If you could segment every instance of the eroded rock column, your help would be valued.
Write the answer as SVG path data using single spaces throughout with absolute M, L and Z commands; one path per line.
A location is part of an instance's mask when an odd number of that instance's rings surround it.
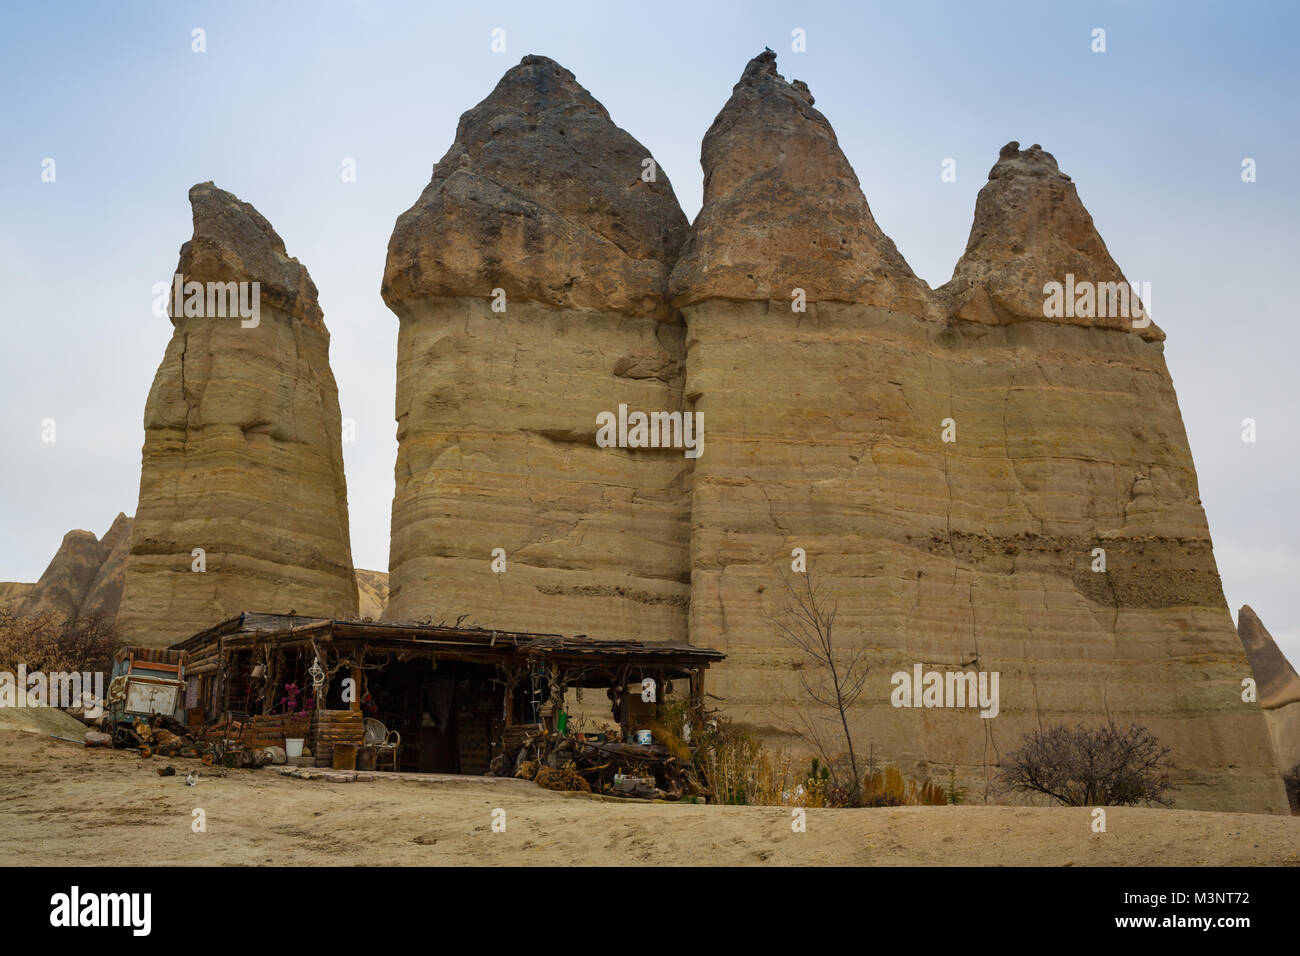
M 596 447 L 597 416 L 621 405 L 644 410 L 682 410 L 683 327 L 666 300 L 666 278 L 688 229 L 668 179 L 646 148 L 613 123 L 605 109 L 560 64 L 531 55 L 507 73 L 488 97 L 462 117 L 452 144 L 417 203 L 398 219 L 390 244 L 382 295 L 400 319 L 397 378 L 398 454 L 392 520 L 388 620 L 469 621 L 483 626 L 653 640 L 685 640 L 688 597 L 688 521 L 691 463 L 680 450 Z
M 173 334 L 146 401 L 139 504 L 133 524 L 118 626 L 124 640 L 159 645 L 181 639 L 243 610 L 355 618 L 357 594 L 351 558 L 338 391 L 329 364 L 329 338 L 313 282 L 304 266 L 286 254 L 284 242 L 255 208 L 207 182 L 190 189 L 195 234 L 182 248 L 177 270 L 182 286 L 168 295 Z

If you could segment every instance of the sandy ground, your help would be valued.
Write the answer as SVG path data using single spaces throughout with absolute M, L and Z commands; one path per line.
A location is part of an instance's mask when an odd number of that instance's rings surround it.
M 34 733 L 0 730 L 0 865 L 74 864 L 515 865 L 523 864 L 918 865 L 1300 865 L 1300 817 L 1121 808 L 1107 810 L 1107 833 L 1092 833 L 1090 809 L 967 806 L 856 810 L 808 810 L 806 832 L 792 832 L 790 809 L 669 804 L 551 793 L 525 781 L 466 778 L 436 782 L 388 779 L 340 784 L 282 776 L 276 769 L 230 771 L 226 778 L 206 775 L 192 788 L 182 777 L 197 761 L 145 759 L 131 753 L 81 747 Z M 192 832 L 193 809 L 205 810 L 207 832 Z M 505 809 L 506 832 L 492 832 L 492 812 Z M 155 771 L 171 763 L 182 775 L 160 778 Z

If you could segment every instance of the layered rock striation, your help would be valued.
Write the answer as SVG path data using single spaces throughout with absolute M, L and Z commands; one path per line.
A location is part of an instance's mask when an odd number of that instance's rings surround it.
M 970 241 L 950 283 L 935 292 L 915 277 L 875 222 L 851 169 L 803 83 L 784 81 L 770 52 L 753 59 L 703 142 L 704 204 L 669 285 L 686 321 L 686 395 L 704 415 L 709 445 L 692 474 L 690 640 L 727 651 L 730 659 L 709 678 L 729 710 L 780 739 L 802 718 L 786 705 L 803 699 L 797 653 L 779 638 L 771 620 L 790 604 L 780 577 L 794 578 L 792 551 L 803 548 L 826 596 L 839 606 L 834 629 L 841 647 L 865 646 L 871 671 L 853 723 L 858 747 L 921 776 L 955 775 L 974 799 L 1017 799 L 995 788 L 996 765 L 1029 731 L 1055 724 L 1144 723 L 1174 749 L 1181 807 L 1285 811 L 1286 805 L 1260 709 L 1241 700 L 1240 681 L 1249 671 L 1224 601 L 1191 456 L 1157 328 L 1144 316 L 1102 314 L 1083 305 L 1055 318 L 1044 311 L 1047 283 L 1121 283 L 1123 279 L 1069 180 L 1041 148 L 1005 147 L 978 199 Z M 974 708 L 892 706 L 893 674 L 926 671 L 999 673 L 999 715 L 983 719 Z M 828 709 L 810 715 L 834 726 Z
M 329 363 L 329 339 L 313 282 L 304 266 L 286 254 L 283 241 L 256 208 L 206 182 L 190 189 L 194 236 L 182 246 L 177 270 L 185 296 L 174 296 L 169 310 L 174 330 L 146 401 L 139 504 L 131 534 L 118 624 L 121 637 L 132 643 L 164 646 L 244 609 L 355 618 L 358 596 L 351 559 L 338 395 Z M 219 298 L 227 289 L 258 310 L 249 318 Z M 197 305 L 189 290 L 203 292 Z
M 398 218 L 389 246 L 382 294 L 399 319 L 396 413 L 399 445 L 392 516 L 388 620 L 467 620 L 485 626 L 685 640 L 689 584 L 688 525 L 691 462 L 680 449 L 598 448 L 596 417 L 604 411 L 684 411 L 682 321 L 667 301 L 667 278 L 689 228 L 667 177 L 646 148 L 621 128 L 569 71 L 546 57 L 529 56 L 507 72 L 489 96 L 461 117 L 454 141 L 415 205 Z

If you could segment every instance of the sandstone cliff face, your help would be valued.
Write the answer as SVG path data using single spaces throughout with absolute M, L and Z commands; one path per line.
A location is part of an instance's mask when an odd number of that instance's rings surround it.
M 130 643 L 164 645 L 189 635 L 246 609 L 353 618 L 358 608 L 351 558 L 337 388 L 328 361 L 329 339 L 311 278 L 300 262 L 287 256 L 282 239 L 253 207 L 207 182 L 190 189 L 194 237 L 182 246 L 177 272 L 188 283 L 260 283 L 260 313 L 254 326 L 207 311 L 197 316 L 171 306 L 174 331 L 146 402 L 139 506 L 131 533 L 118 631 Z M 195 549 L 203 549 L 206 570 L 195 571 Z
M 840 644 L 866 643 L 872 670 L 855 722 L 858 745 L 910 772 L 936 777 L 953 768 L 974 799 L 1012 799 L 991 786 L 996 763 L 1032 729 L 1056 723 L 1142 722 L 1174 748 L 1183 808 L 1286 810 L 1260 709 L 1239 699 L 1246 664 L 1225 607 L 1193 465 L 1157 329 L 1089 318 L 1046 320 L 1042 312 L 1044 283 L 1076 276 L 1096 283 L 1121 277 L 1071 185 L 1047 153 L 1006 148 L 978 202 L 970 244 L 949 285 L 935 294 L 914 279 L 874 222 L 832 134 L 801 85 L 784 83 L 766 54 L 753 60 L 704 141 L 705 204 L 670 285 L 686 319 L 686 392 L 705 417 L 708 445 L 693 474 L 690 639 L 731 655 L 709 678 L 729 710 L 776 735 L 790 714 L 781 701 L 803 699 L 792 652 L 766 618 L 784 605 L 780 572 L 791 574 L 791 549 L 806 548 L 814 574 L 838 600 Z M 892 707 L 890 675 L 919 663 L 927 670 L 1000 672 L 1000 715 L 984 720 L 972 709 Z M 808 289 L 807 313 L 792 312 L 789 288 Z M 1105 549 L 1106 571 L 1092 571 L 1096 548 Z M 825 200 L 809 198 L 824 180 Z
M 399 444 L 392 521 L 388 620 L 454 620 L 462 614 L 485 626 L 684 640 L 688 597 L 688 517 L 690 461 L 679 450 L 596 448 L 596 416 L 626 403 L 632 410 L 682 410 L 682 327 L 666 298 L 667 276 L 689 228 L 663 169 L 644 179 L 649 151 L 619 127 L 567 70 L 548 58 L 528 56 L 508 72 L 489 96 L 461 118 L 455 140 L 415 205 L 398 219 L 389 247 L 382 294 L 400 320 L 396 411 Z M 504 552 L 505 572 L 493 572 L 493 551 Z
M 1250 605 L 1243 605 L 1239 611 L 1237 629 L 1256 681 L 1259 705 L 1264 711 L 1279 769 L 1285 773 L 1294 771 L 1300 764 L 1300 678 Z

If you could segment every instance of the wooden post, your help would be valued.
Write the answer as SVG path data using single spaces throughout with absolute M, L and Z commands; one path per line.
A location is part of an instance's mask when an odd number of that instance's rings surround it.
M 353 690 L 353 699 L 350 704 L 349 709 L 355 712 L 361 710 L 361 677 L 362 671 L 358 663 L 351 666 L 351 674 Z
M 698 729 L 702 729 L 704 705 L 704 668 L 696 668 L 691 670 L 690 683 L 690 708 L 693 713 L 695 723 L 701 725 Z
M 262 711 L 263 715 L 270 715 L 275 701 L 276 673 L 275 663 L 279 654 L 270 650 L 264 643 L 263 648 L 265 670 L 264 677 L 264 698 Z

